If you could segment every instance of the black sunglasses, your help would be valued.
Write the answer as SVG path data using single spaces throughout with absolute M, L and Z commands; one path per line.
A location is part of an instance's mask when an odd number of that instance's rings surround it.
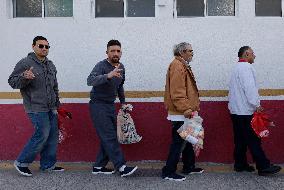
M 45 49 L 49 49 L 51 47 L 48 45 L 38 44 L 37 46 L 41 49 L 43 49 L 45 46 Z

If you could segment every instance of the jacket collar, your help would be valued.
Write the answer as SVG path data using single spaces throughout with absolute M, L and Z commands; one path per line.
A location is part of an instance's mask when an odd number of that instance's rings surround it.
M 198 92 L 198 88 L 197 87 L 195 78 L 190 66 L 184 59 L 179 56 L 175 56 L 175 59 L 184 64 L 182 65 L 185 67 L 193 81 L 195 87 Z M 198 95 L 199 97 L 199 92 Z
M 195 78 L 190 65 L 189 66 L 188 62 L 185 61 L 182 57 L 176 56 L 175 55 L 175 59 L 176 59 L 182 63 L 183 63 L 183 64 L 186 68 L 189 73 L 194 80 L 195 82 Z
M 48 61 L 48 60 L 47 56 L 43 62 L 39 60 L 36 56 L 34 52 L 30 52 L 28 55 L 28 57 L 32 59 L 36 62 L 40 64 L 43 63 L 47 63 Z
M 186 66 L 189 65 L 183 58 L 179 56 L 175 56 L 175 60 L 176 59 L 186 65 Z

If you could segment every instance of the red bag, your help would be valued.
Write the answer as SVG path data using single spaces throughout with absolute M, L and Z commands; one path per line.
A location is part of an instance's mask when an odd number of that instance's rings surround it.
M 266 113 L 262 112 L 255 112 L 251 121 L 251 126 L 256 134 L 259 138 L 267 137 L 269 136 L 269 132 L 268 127 L 271 126 L 275 126 L 273 122 L 269 119 L 269 117 Z
M 61 143 L 69 136 L 71 136 L 68 133 L 68 129 L 65 128 L 63 124 L 64 120 L 67 119 L 72 119 L 72 115 L 71 112 L 68 111 L 62 108 L 58 108 L 57 110 L 58 114 L 58 121 L 59 137 L 59 143 Z

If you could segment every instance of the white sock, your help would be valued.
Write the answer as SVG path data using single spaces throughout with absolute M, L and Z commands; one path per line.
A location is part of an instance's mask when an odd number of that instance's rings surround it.
M 93 167 L 97 169 L 102 169 L 102 167 Z
M 127 165 L 124 165 L 120 167 L 119 170 L 120 172 L 124 171 L 124 170 L 126 166 Z

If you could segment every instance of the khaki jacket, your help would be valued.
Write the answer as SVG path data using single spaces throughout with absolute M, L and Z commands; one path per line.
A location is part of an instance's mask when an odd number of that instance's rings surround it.
M 199 107 L 200 103 L 198 90 L 194 76 L 191 69 L 187 65 L 187 64 L 183 59 L 179 57 L 175 57 L 169 66 L 166 77 L 166 81 L 164 99 L 164 103 L 167 110 L 170 115 L 183 115 L 185 111 L 190 109 L 193 111 L 199 111 Z

